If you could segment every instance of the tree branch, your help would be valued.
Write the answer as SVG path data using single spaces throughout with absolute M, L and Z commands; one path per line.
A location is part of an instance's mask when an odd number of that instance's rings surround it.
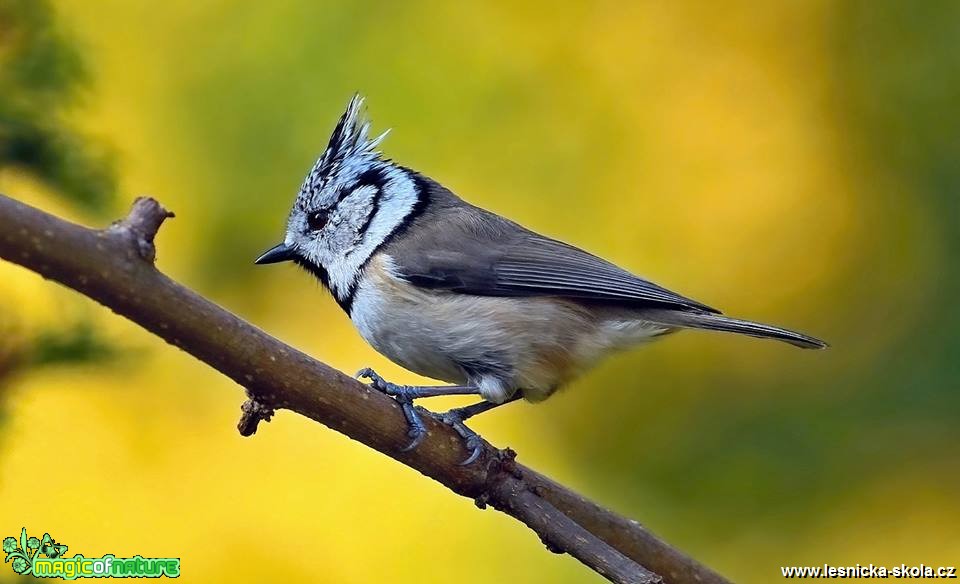
M 568 553 L 609 580 L 618 583 L 722 584 L 728 581 L 662 541 L 637 523 L 613 513 L 513 460 L 513 451 L 501 451 L 485 443 L 478 461 L 465 467 L 457 464 L 468 455 L 455 431 L 431 418 L 424 418 L 429 434 L 418 448 L 408 453 L 401 450 L 408 441 L 407 426 L 399 406 L 389 397 L 370 388 L 283 343 L 165 276 L 154 267 L 154 236 L 164 220 L 172 215 L 151 198 L 138 198 L 127 218 L 101 231 L 81 227 L 0 195 L 0 256 L 83 293 L 223 373 L 247 389 L 248 396 L 238 428 L 243 436 L 255 433 L 258 422 L 268 420 L 274 408 L 290 409 L 363 443 L 436 480 L 457 493 L 474 499 L 480 507 L 488 504 L 531 527 L 551 551 Z

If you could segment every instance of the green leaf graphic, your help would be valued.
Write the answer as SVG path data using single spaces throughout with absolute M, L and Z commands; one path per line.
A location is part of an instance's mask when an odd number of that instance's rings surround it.
M 21 548 L 8 554 L 5 562 L 12 560 L 11 565 L 15 573 L 23 575 L 29 575 L 32 571 L 32 562 L 29 553 L 29 548 L 28 543 L 36 543 L 39 548 L 39 541 L 36 537 L 28 539 L 25 527 L 21 530 L 20 543 Z M 3 542 L 6 544 L 6 540 Z

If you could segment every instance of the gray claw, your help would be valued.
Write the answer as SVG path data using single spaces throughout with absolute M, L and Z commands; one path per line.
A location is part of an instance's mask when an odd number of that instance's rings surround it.
M 383 387 L 389 384 L 371 368 L 367 367 L 359 370 L 354 377 L 357 379 L 369 379 L 371 382 L 371 386 L 381 391 L 384 391 Z
M 411 427 L 408 432 L 408 436 L 411 436 L 411 441 L 408 445 L 401 449 L 401 452 L 408 452 L 417 448 L 423 440 L 427 433 L 425 430 L 421 430 Z
M 358 379 L 369 379 L 371 387 L 387 395 L 394 397 L 399 401 L 408 401 L 417 396 L 409 393 L 409 387 L 395 384 L 384 379 L 371 368 L 362 368 L 354 377 Z
M 482 439 L 477 433 L 466 426 L 456 410 L 451 410 L 437 416 L 442 422 L 452 427 L 464 441 L 465 448 L 470 451 L 470 455 L 463 461 L 457 464 L 461 466 L 470 465 L 478 459 L 482 451 Z
M 466 440 L 464 444 L 466 448 L 471 449 L 471 453 L 466 460 L 465 460 L 457 464 L 460 466 L 468 466 L 478 459 L 482 450 L 482 443 L 477 435 Z

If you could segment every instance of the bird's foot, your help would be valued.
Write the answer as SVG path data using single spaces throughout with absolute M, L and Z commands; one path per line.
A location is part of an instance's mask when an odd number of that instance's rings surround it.
M 458 464 L 462 466 L 466 466 L 476 461 L 481 453 L 483 445 L 483 440 L 480 435 L 465 425 L 464 421 L 469 417 L 469 410 L 465 411 L 465 408 L 456 408 L 442 413 L 437 413 L 429 412 L 434 418 L 452 427 L 463 440 L 465 447 L 470 453 L 466 459 Z
M 413 404 L 414 399 L 431 395 L 424 392 L 425 388 L 395 384 L 385 380 L 371 368 L 363 368 L 355 375 L 359 379 L 369 379 L 371 387 L 394 398 L 400 405 L 408 424 L 408 435 L 412 441 L 401 450 L 405 452 L 417 448 L 428 433 L 420 415 L 422 413 L 452 427 L 463 440 L 466 448 L 470 453 L 460 465 L 468 465 L 476 461 L 482 450 L 483 440 L 478 434 L 465 425 L 464 421 L 472 415 L 470 408 L 457 408 L 441 413 L 434 412 Z
M 399 399 L 412 400 L 423 396 L 420 391 L 421 387 L 396 384 L 385 380 L 371 368 L 363 368 L 354 376 L 358 379 L 369 379 L 371 387 L 386 394 Z
M 371 368 L 363 368 L 354 376 L 358 379 L 369 379 L 371 387 L 394 398 L 400 405 L 408 424 L 408 436 L 412 441 L 400 451 L 406 452 L 416 448 L 426 436 L 427 431 L 413 403 L 413 399 L 420 396 L 414 391 L 417 387 L 399 385 L 386 381 Z

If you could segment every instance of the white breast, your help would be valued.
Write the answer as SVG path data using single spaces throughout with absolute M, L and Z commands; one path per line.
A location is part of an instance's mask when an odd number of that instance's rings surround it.
M 444 326 L 437 324 L 445 320 L 440 306 L 414 287 L 395 278 L 386 271 L 381 257 L 372 259 L 360 281 L 352 303 L 350 315 L 354 325 L 366 341 L 379 352 L 393 361 L 414 372 L 436 379 L 458 384 L 467 382 L 463 371 L 441 346 Z

